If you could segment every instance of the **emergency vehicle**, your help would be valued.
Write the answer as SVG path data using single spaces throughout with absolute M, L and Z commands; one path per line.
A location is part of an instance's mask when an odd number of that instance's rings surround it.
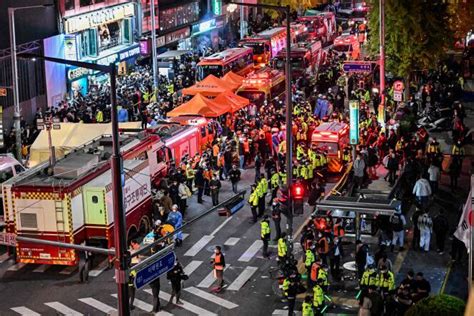
M 347 124 L 338 122 L 324 122 L 316 128 L 313 132 L 311 140 L 312 144 L 315 144 L 317 148 L 323 151 L 327 151 L 328 165 L 328 171 L 336 173 L 341 172 L 343 167 L 342 158 L 344 148 L 349 144 L 349 127 Z
M 8 154 L 2 154 L 0 157 L 0 185 L 11 178 L 16 176 L 25 171 L 25 169 L 18 160 L 15 159 L 12 155 Z M 3 195 L 0 191 L 0 199 L 2 199 L 0 202 L 0 231 L 5 225 L 5 220 L 3 207 Z
M 198 81 L 202 80 L 209 75 L 212 74 L 218 77 L 222 77 L 227 73 L 231 71 L 239 75 L 244 76 L 248 73 L 253 70 L 253 52 L 252 48 L 246 47 L 241 47 L 237 48 L 229 48 L 223 51 L 215 53 L 209 56 L 201 58 L 200 62 L 197 65 L 197 77 Z
M 4 183 L 2 188 L 4 199 L 3 203 L 6 216 L 7 232 L 26 237 L 77 244 L 85 243 L 110 248 L 114 246 L 113 230 L 114 222 L 112 199 L 111 168 L 109 160 L 112 150 L 112 143 L 110 135 L 104 135 L 77 148 L 61 159 L 51 168 L 48 163 L 41 164 Z M 199 151 L 199 128 L 190 126 L 162 126 L 153 133 L 147 132 L 136 134 L 121 134 L 120 143 L 123 159 L 123 199 L 128 240 L 147 233 L 151 226 L 152 183 L 158 184 L 166 174 L 172 157 L 177 161 L 186 154 L 193 155 Z M 63 265 L 76 265 L 79 259 L 74 250 L 27 242 L 17 242 L 16 257 L 19 262 L 25 263 Z M 166 136 L 160 137 L 160 132 Z
M 285 77 L 283 72 L 267 67 L 266 67 L 249 74 L 243 81 L 242 85 L 237 91 L 237 95 L 244 97 L 250 100 L 250 102 L 260 106 L 264 105 L 265 101 L 269 102 L 274 99 L 283 95 L 285 91 Z
M 345 54 L 347 59 L 353 60 L 357 60 L 360 56 L 360 45 L 358 39 L 355 35 L 351 35 L 345 34 L 347 35 L 342 35 L 338 37 L 334 40 L 333 50 L 340 54 Z
M 295 79 L 296 78 L 304 74 L 313 74 L 317 73 L 318 68 L 324 61 L 326 56 L 326 52 L 322 48 L 321 41 L 313 41 L 315 42 L 307 43 L 301 42 L 291 48 L 291 72 Z M 275 65 L 276 68 L 284 71 L 285 67 L 286 59 L 286 52 L 283 51 L 278 54 Z
M 304 25 L 306 24 L 293 22 L 289 24 L 292 31 L 295 35 L 295 39 L 297 43 L 301 42 L 308 41 L 309 38 L 308 31 L 307 27 Z
M 308 10 L 305 16 L 298 17 L 297 21 L 305 24 L 307 28 L 308 35 L 310 40 L 316 39 L 322 41 L 323 45 L 327 45 L 333 41 L 337 35 L 337 31 L 336 20 L 335 16 L 333 12 L 321 12 L 312 10 Z
M 253 50 L 253 59 L 255 64 L 264 67 L 262 66 L 268 65 L 272 58 L 276 57 L 278 53 L 286 48 L 287 37 L 286 27 L 278 27 L 274 28 L 271 28 L 261 32 L 252 37 L 248 37 L 244 39 L 240 42 L 240 45 L 246 47 L 251 47 Z M 295 40 L 295 35 L 293 31 L 291 31 L 291 42 L 293 43 Z

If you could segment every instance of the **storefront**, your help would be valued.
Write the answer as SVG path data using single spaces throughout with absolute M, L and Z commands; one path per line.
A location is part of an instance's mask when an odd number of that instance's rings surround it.
M 169 49 L 187 50 L 191 49 L 190 46 L 190 38 L 191 34 L 190 27 L 185 27 L 161 36 L 157 36 L 156 39 L 157 53 L 160 53 Z M 144 56 L 150 56 L 152 49 L 151 38 L 146 39 L 142 39 L 140 42 L 140 54 Z
M 191 42 L 192 46 L 200 50 L 203 50 L 209 47 L 213 48 L 214 50 L 218 50 L 220 44 L 223 48 L 226 44 L 226 36 L 224 28 L 226 24 L 226 15 L 220 15 L 208 20 L 203 21 L 199 23 L 192 25 L 192 29 L 191 34 L 192 37 Z

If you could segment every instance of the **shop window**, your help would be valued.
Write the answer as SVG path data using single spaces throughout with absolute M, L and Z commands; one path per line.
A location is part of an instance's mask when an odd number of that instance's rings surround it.
M 111 22 L 113 23 L 103 24 L 98 27 L 99 37 L 99 52 L 103 51 L 121 44 L 120 26 L 119 22 Z
M 93 4 L 93 0 L 80 0 L 80 5 L 81 7 L 88 6 Z
M 91 29 L 81 32 L 81 48 L 80 57 L 85 57 L 90 56 L 95 57 L 98 55 L 97 46 L 97 29 L 93 28 L 95 29 Z
M 75 0 L 65 0 L 65 8 L 66 12 L 68 10 L 73 10 L 75 7 Z
M 131 43 L 133 42 L 132 33 L 132 19 L 125 19 L 123 22 L 123 38 L 122 43 Z

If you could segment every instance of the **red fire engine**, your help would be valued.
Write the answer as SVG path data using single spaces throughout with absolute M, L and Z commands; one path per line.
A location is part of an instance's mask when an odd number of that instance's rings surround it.
M 335 16 L 333 12 L 320 12 L 314 11 L 317 13 L 313 15 L 307 15 L 298 17 L 298 21 L 306 25 L 308 34 L 310 39 L 317 39 L 322 41 L 323 45 L 329 44 L 334 40 L 337 35 L 337 31 L 336 22 Z
M 318 68 L 324 61 L 326 56 L 326 52 L 322 48 L 321 41 L 316 41 L 309 43 L 301 42 L 293 46 L 291 50 L 291 65 L 292 75 L 294 79 L 304 74 L 313 74 L 317 73 Z M 275 67 L 283 71 L 285 69 L 286 53 L 282 51 L 278 54 L 276 62 Z
M 313 132 L 311 142 L 316 145 L 316 147 L 324 151 L 327 151 L 328 163 L 328 171 L 333 172 L 340 172 L 343 167 L 342 158 L 343 150 L 349 142 L 349 127 L 347 124 L 338 122 L 325 122 L 318 126 Z
M 266 67 L 249 74 L 243 81 L 241 87 L 237 90 L 237 94 L 250 100 L 250 101 L 258 106 L 263 106 L 266 100 L 268 102 L 283 95 L 285 91 L 285 77 L 282 71 L 273 69 L 269 67 Z

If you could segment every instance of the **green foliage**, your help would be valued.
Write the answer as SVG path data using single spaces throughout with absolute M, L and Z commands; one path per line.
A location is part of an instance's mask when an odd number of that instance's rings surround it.
M 385 39 L 386 69 L 397 76 L 408 77 L 413 70 L 431 69 L 435 68 L 440 59 L 444 57 L 447 48 L 452 47 L 453 39 L 449 24 L 448 6 L 443 1 L 437 0 L 430 1 L 422 0 L 401 0 L 397 1 L 385 1 Z M 371 32 L 371 37 L 369 45 L 369 52 L 373 55 L 379 54 L 379 0 L 370 0 L 369 28 Z
M 411 307 L 405 314 L 405 316 L 464 316 L 465 302 L 460 299 L 456 297 L 444 294 L 440 294 L 442 295 L 431 296 L 422 300 L 416 304 Z

